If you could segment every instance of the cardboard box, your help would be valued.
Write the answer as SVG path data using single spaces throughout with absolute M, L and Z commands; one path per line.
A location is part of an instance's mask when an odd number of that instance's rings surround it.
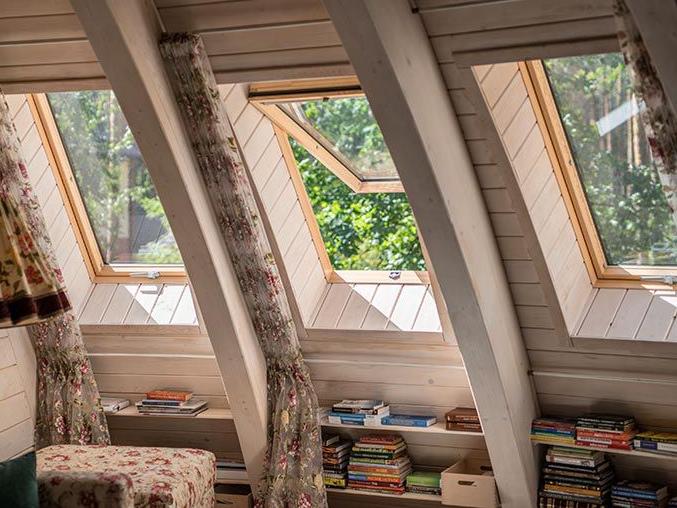
M 220 484 L 215 486 L 216 508 L 251 508 L 253 505 L 253 498 L 249 486 L 243 485 L 236 485 Z
M 464 461 L 460 461 L 441 472 L 442 505 L 460 506 L 476 508 L 495 508 L 499 505 L 495 480 L 492 474 L 483 472 L 479 464 L 473 466 Z

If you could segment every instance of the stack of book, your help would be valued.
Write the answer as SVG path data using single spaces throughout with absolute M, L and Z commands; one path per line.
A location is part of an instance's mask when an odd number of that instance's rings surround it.
M 129 406 L 131 402 L 127 399 L 107 397 L 101 397 L 101 404 L 103 409 L 106 414 L 113 414 Z
M 420 494 L 437 495 L 441 495 L 441 473 L 437 472 L 423 471 L 414 471 L 406 477 L 406 491 Z
M 659 486 L 648 482 L 635 482 L 624 480 L 613 485 L 611 498 L 613 507 L 624 508 L 633 508 L 638 507 L 645 508 L 663 508 L 668 506 L 668 497 L 667 487 L 663 486 Z
M 590 450 L 571 449 L 554 446 L 549 448 L 546 457 L 546 461 L 542 474 L 542 488 L 539 494 L 539 508 L 587 508 L 608 506 L 614 475 L 610 462 L 603 452 Z
M 392 414 L 385 416 L 381 420 L 382 425 L 393 426 L 422 427 L 428 427 L 434 425 L 437 421 L 436 417 L 431 415 L 413 415 Z
M 580 446 L 588 446 L 600 448 L 631 450 L 633 446 L 633 439 L 637 432 L 636 423 L 634 417 L 614 415 L 591 414 L 578 418 L 576 426 L 576 444 Z
M 390 406 L 381 400 L 354 400 L 350 399 L 339 402 L 333 405 L 328 417 L 329 424 L 346 424 L 368 426 L 381 426 L 383 417 L 390 414 Z
M 477 432 L 482 433 L 482 428 L 480 422 L 479 416 L 476 409 L 470 408 L 456 407 L 445 414 L 446 424 L 446 430 Z
M 653 451 L 658 453 L 673 454 L 677 454 L 677 433 L 655 432 L 646 431 L 636 434 L 633 441 L 634 448 L 649 451 Z
M 352 444 L 350 440 L 342 440 L 339 435 L 325 435 L 322 440 L 323 462 L 323 476 L 325 486 L 331 487 L 346 488 L 347 484 L 347 470 Z
M 146 398 L 136 404 L 138 412 L 142 414 L 165 416 L 194 416 L 207 409 L 207 401 L 192 399 L 193 394 L 191 392 L 169 389 L 151 391 L 146 393 Z
M 357 442 L 353 446 L 348 467 L 348 487 L 359 490 L 395 494 L 403 494 L 405 490 L 405 479 L 412 469 L 411 462 L 407 453 L 406 444 L 401 436 L 394 434 L 365 435 Z
M 564 418 L 546 417 L 533 419 L 531 430 L 531 439 L 555 445 L 576 445 L 576 420 Z

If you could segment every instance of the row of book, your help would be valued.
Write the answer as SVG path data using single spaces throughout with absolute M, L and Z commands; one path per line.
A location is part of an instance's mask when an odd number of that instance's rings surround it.
M 539 508 L 590 508 L 607 507 L 630 508 L 661 508 L 677 506 L 677 497 L 668 501 L 668 487 L 648 482 L 637 482 L 625 480 L 617 481 L 611 463 L 604 452 L 593 450 L 575 449 L 553 446 L 548 449 L 542 473 L 541 488 L 539 492 Z
M 329 487 L 343 488 L 391 494 L 402 494 L 406 491 L 427 494 L 440 495 L 440 473 L 427 471 L 414 471 L 407 449 L 406 443 L 402 437 L 396 434 L 374 434 L 362 436 L 355 444 L 349 440 L 342 439 L 337 435 L 327 435 L 323 437 L 323 464 L 325 485 Z
M 435 416 L 427 415 L 415 415 L 391 414 L 389 404 L 382 400 L 357 400 L 347 399 L 333 405 L 327 415 L 329 424 L 345 424 L 366 426 L 370 427 L 391 426 L 428 427 L 435 424 L 437 420 Z
M 532 422 L 531 436 L 533 440 L 555 445 L 568 445 L 585 446 L 595 448 L 629 450 L 635 449 L 667 454 L 677 454 L 677 433 L 644 431 L 639 430 L 634 418 L 630 416 L 616 415 L 589 414 L 575 419 L 552 417 L 537 418 Z

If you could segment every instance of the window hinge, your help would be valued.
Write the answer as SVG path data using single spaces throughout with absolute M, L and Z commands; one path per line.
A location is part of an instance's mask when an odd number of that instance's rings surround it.
M 131 277 L 144 277 L 150 279 L 156 279 L 160 277 L 160 272 L 155 270 L 152 270 L 148 271 L 133 272 L 129 273 L 130 278 Z

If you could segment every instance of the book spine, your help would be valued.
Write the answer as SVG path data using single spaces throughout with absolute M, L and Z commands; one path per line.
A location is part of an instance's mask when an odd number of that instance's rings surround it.
M 144 399 L 139 402 L 143 405 L 148 406 L 180 406 L 184 403 L 182 401 L 165 399 L 154 399 L 156 400 L 148 399 Z
M 170 400 L 187 401 L 192 397 L 192 393 L 185 392 L 165 391 L 152 391 L 146 393 L 146 398 L 156 400 Z
M 677 453 L 677 444 L 659 442 L 635 439 L 634 444 L 635 448 L 639 448 L 649 450 L 662 451 L 669 452 L 673 452 Z
M 633 438 L 633 434 L 620 434 L 605 432 L 585 430 L 582 429 L 577 431 L 577 436 L 582 437 L 603 439 L 618 440 L 626 441 Z
M 596 441 L 583 441 L 576 439 L 576 445 L 580 446 L 603 449 L 632 450 L 632 445 L 618 442 L 605 443 L 601 443 Z
M 559 457 L 548 455 L 546 458 L 548 462 L 559 464 L 587 467 L 592 468 L 596 465 L 594 460 L 589 459 L 571 458 L 563 457 Z
M 382 420 L 382 425 L 393 425 L 415 427 L 427 427 L 435 423 L 434 419 L 403 418 L 395 416 L 385 416 Z

